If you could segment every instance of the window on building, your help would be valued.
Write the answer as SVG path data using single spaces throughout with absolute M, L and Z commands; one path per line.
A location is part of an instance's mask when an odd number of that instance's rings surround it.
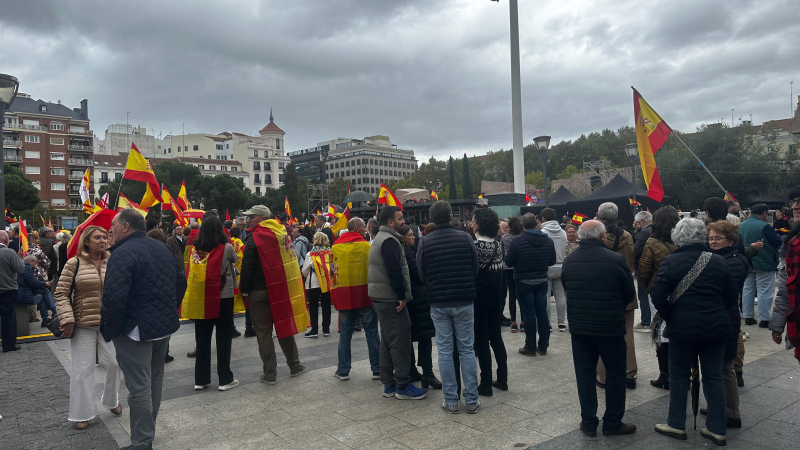
M 205 166 L 203 165 L 199 165 L 197 166 L 200 171 L 205 170 Z
M 238 168 L 234 166 L 234 167 L 231 168 L 231 171 L 236 172 L 238 171 Z
M 357 174 L 359 175 L 361 174 L 361 170 L 360 168 L 356 170 Z
M 265 174 L 264 176 L 264 180 L 266 184 L 272 184 L 271 174 Z
M 119 172 L 117 172 L 113 175 L 115 175 L 115 182 L 120 183 L 122 179 L 122 176 L 123 174 Z
M 370 174 L 375 174 L 375 170 L 374 168 L 370 168 Z
M 197 145 L 193 145 L 193 151 L 197 151 L 199 150 L 199 146 Z
M 40 174 L 40 167 L 36 166 L 25 166 L 25 174 L 29 174 L 36 175 Z
M 215 148 L 218 150 L 223 150 L 223 145 L 221 144 L 216 144 Z
M 284 182 L 284 174 L 279 174 L 279 182 Z
M 101 172 L 101 178 L 100 182 L 103 183 L 108 183 L 108 172 Z
M 229 149 L 230 148 L 230 144 L 226 144 L 226 149 Z
M 258 157 L 258 150 L 254 150 L 253 153 L 253 157 Z
M 38 159 L 40 159 L 40 152 L 38 151 L 25 151 L 24 156 L 25 154 L 25 158 Z
M 339 169 L 337 168 L 339 168 L 339 163 L 335 163 L 335 168 Z
M 208 159 L 212 159 L 212 156 L 210 155 L 208 155 Z
M 40 105 L 40 112 L 45 113 L 47 112 L 47 106 L 45 105 Z
M 216 170 L 216 166 L 214 165 L 210 165 L 209 168 L 209 170 Z
M 62 138 L 50 138 L 50 144 L 53 145 L 64 145 L 64 139 Z
M 256 195 L 261 195 L 261 191 L 260 187 L 257 186 L 255 189 L 256 189 Z
M 55 130 L 62 131 L 64 130 L 64 124 L 57 122 L 51 122 L 50 125 L 51 130 Z
M 373 159 L 369 159 L 369 164 L 372 165 L 374 164 L 374 160 Z
M 383 170 L 381 169 L 379 169 L 379 175 L 383 175 Z
M 178 146 L 177 148 L 177 152 L 181 152 L 182 151 L 181 146 Z
M 280 149 L 281 147 L 281 142 L 280 138 L 277 138 L 276 141 L 276 149 Z
M 346 161 L 345 164 L 346 167 L 350 167 L 350 161 Z
M 36 135 L 25 135 L 25 141 L 23 142 L 30 143 L 40 143 L 40 136 Z
M 50 202 L 51 206 L 66 206 L 66 202 L 65 199 L 60 199 L 52 198 Z
M 224 171 L 228 171 L 228 167 L 226 166 L 221 166 L 221 170 Z
M 253 170 L 261 170 L 260 167 L 260 162 L 258 161 L 253 161 Z
M 64 153 L 56 152 L 54 152 L 49 155 L 51 155 L 50 159 L 54 161 L 63 161 L 65 157 Z
M 285 163 L 281 162 L 278 163 L 278 168 L 280 169 L 284 169 L 285 167 Z
M 65 183 L 51 183 L 51 190 L 57 191 L 61 191 L 65 190 Z
M 60 176 L 66 175 L 65 174 L 65 170 L 64 168 L 56 167 L 51 167 L 50 169 L 51 175 Z
M 350 176 L 350 170 L 347 170 L 346 172 L 346 176 Z

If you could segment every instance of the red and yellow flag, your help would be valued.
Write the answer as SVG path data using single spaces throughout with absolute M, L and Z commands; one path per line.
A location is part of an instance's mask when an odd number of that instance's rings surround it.
M 578 225 L 582 224 L 584 220 L 588 218 L 588 216 L 579 213 L 575 213 L 571 219 L 572 223 L 578 224 Z
M 165 186 L 162 186 L 162 198 L 164 201 L 163 206 L 169 206 L 173 213 L 177 222 L 182 226 L 185 227 L 188 225 L 188 219 L 182 216 L 182 211 Z
M 284 225 L 273 219 L 269 219 L 262 222 L 251 231 L 259 256 L 266 281 L 274 325 L 278 338 L 282 339 L 299 333 L 306 330 L 310 325 L 306 303 L 304 286 L 294 247 Z
M 176 199 L 181 209 L 185 210 L 190 208 L 190 204 L 188 200 L 186 191 L 185 180 L 182 183 L 177 199 Z
M 29 248 L 29 241 L 27 229 L 26 221 L 21 221 L 19 226 L 19 230 L 20 246 L 23 251 L 23 256 L 27 255 Z
M 152 196 L 160 202 L 160 187 L 150 164 L 142 155 L 138 149 L 132 142 L 123 178 L 148 183 Z
M 320 284 L 320 288 L 323 293 L 328 292 L 331 288 L 331 269 L 332 255 L 331 250 L 321 250 L 310 252 L 309 255 L 312 259 L 313 267 L 319 283 Z
M 432 198 L 436 201 L 438 201 L 439 200 L 437 192 L 434 190 L 432 190 L 430 196 Z
M 634 198 L 629 198 L 629 202 L 631 206 L 641 206 L 641 203 L 636 200 L 632 199 Z
M 289 201 L 288 200 L 288 196 L 285 196 L 285 204 L 284 206 L 285 212 L 289 217 L 291 220 L 292 215 Z
M 391 206 L 396 206 L 403 210 L 402 204 L 392 191 L 389 190 L 385 185 L 386 184 L 381 184 L 381 187 L 379 193 L 378 203 L 385 204 Z
M 91 200 L 91 194 L 89 190 L 90 182 L 90 174 L 91 168 L 87 168 L 82 179 L 79 189 L 79 193 L 83 203 L 83 211 L 90 215 L 93 211 Z
M 146 186 L 146 190 L 140 203 L 141 207 L 147 209 L 161 202 L 162 198 L 157 191 L 153 192 L 151 188 L 152 185 L 148 183 Z
M 363 237 L 356 232 L 347 232 L 337 239 L 331 250 L 333 256 L 331 300 L 337 310 L 355 309 L 372 306 L 372 302 L 368 295 L 368 264 L 370 245 Z
M 132 208 L 137 210 L 144 218 L 150 210 L 143 208 L 138 204 L 129 200 L 124 194 L 120 194 L 117 206 L 117 212 L 127 208 Z
M 249 307 L 244 299 L 238 286 L 240 283 L 240 274 L 237 278 L 239 281 L 234 289 L 234 313 L 244 312 Z M 237 255 L 237 261 L 235 265 L 237 271 L 241 272 L 242 261 L 245 244 L 238 238 L 230 238 L 230 242 L 234 249 Z
M 664 192 L 654 157 L 656 153 L 666 141 L 672 130 L 660 116 L 652 109 L 635 88 L 633 88 L 634 104 L 635 125 L 639 155 L 644 178 L 648 189 L 648 197 L 659 202 L 663 200 Z
M 225 268 L 222 267 L 225 245 L 220 243 L 210 253 L 200 252 L 193 247 L 186 270 L 187 282 L 187 288 L 181 306 L 181 317 L 192 319 L 214 319 L 219 317 L 221 293 L 221 276 Z
M 348 206 L 342 213 L 337 213 L 336 216 L 338 218 L 336 223 L 332 226 L 331 231 L 335 239 L 342 230 L 346 230 L 349 221 L 351 217 L 350 210 Z
M 78 251 L 78 246 L 82 234 L 85 229 L 91 225 L 98 226 L 106 230 L 110 230 L 111 226 L 111 222 L 117 214 L 117 211 L 101 208 L 101 209 L 93 213 L 81 224 L 77 227 L 70 240 L 67 247 L 67 257 L 71 258 L 77 255 Z

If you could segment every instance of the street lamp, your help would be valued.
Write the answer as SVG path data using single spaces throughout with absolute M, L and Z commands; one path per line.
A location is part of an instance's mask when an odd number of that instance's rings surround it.
M 7 109 L 12 103 L 17 94 L 19 83 L 16 77 L 4 74 L 0 74 L 0 140 L 2 140 L 2 133 L 4 121 L 4 115 Z M 5 212 L 4 163 L 5 150 L 0 151 L 0 208 Z M 6 225 L 4 213 L 1 223 L 0 230 L 4 230 Z
M 547 151 L 549 147 L 551 138 L 550 136 L 539 136 L 533 139 L 536 146 L 539 151 L 540 156 L 542 160 L 545 200 L 545 206 L 549 208 L 548 182 L 547 181 Z
M 788 206 L 787 198 L 786 183 L 786 176 L 791 167 L 791 162 L 787 160 L 783 160 L 778 162 L 779 168 L 783 174 L 783 188 L 784 204 Z
M 635 168 L 638 157 L 638 147 L 635 143 L 625 145 L 624 149 L 629 159 L 631 165 L 632 173 L 633 195 L 633 199 L 635 203 L 637 201 L 636 186 L 636 178 L 635 176 L 636 172 Z M 636 211 L 638 205 L 634 205 L 634 211 Z

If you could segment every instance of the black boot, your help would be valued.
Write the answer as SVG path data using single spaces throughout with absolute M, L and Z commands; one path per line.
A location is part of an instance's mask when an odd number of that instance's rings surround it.
M 422 376 L 421 385 L 424 388 L 429 388 L 437 390 L 441 389 L 442 385 L 441 381 L 436 378 L 434 374 L 430 373 L 432 374 L 427 374 Z
M 669 390 L 669 379 L 667 374 L 663 373 L 661 373 L 658 379 L 650 381 L 651 386 L 653 386 L 659 388 L 663 388 L 667 390 Z
M 650 383 L 652 386 L 669 390 L 669 378 L 668 371 L 669 351 L 669 347 L 668 343 L 662 343 L 657 348 L 657 357 L 660 374 L 659 378 L 656 380 L 651 380 Z
M 420 382 L 424 380 L 423 376 L 417 371 L 415 367 L 412 367 L 411 371 L 410 372 L 411 381 L 414 382 Z

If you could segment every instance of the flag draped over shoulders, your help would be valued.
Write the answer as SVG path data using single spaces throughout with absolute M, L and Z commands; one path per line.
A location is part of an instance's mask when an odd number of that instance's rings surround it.
M 184 265 L 187 266 L 193 249 L 193 242 L 197 237 L 199 233 L 199 229 L 192 229 L 187 239 L 186 244 L 184 251 Z
M 326 249 L 309 252 L 309 255 L 312 259 L 313 267 L 319 283 L 320 287 L 322 293 L 328 292 L 331 288 L 331 264 L 333 256 L 330 249 Z
M 368 295 L 368 261 L 370 249 L 370 244 L 356 232 L 347 232 L 337 239 L 331 250 L 333 255 L 331 300 L 337 310 L 357 309 L 371 306 L 372 302 Z
M 234 289 L 234 313 L 242 312 L 248 308 L 239 288 L 240 278 L 240 274 L 237 278 L 236 286 Z M 235 266 L 239 273 L 241 270 L 242 261 L 245 244 L 238 238 L 230 238 L 230 242 L 237 256 L 237 261 Z
M 261 262 L 266 282 L 273 321 L 278 338 L 285 338 L 299 333 L 306 330 L 310 324 L 302 278 L 294 247 L 283 225 L 274 219 L 269 219 L 262 222 L 252 230 L 253 239 Z
M 220 244 L 209 253 L 199 252 L 193 247 L 186 270 L 187 280 L 187 289 L 182 302 L 181 313 L 182 318 L 197 319 L 214 319 L 219 317 L 221 289 L 221 278 L 223 271 L 222 263 L 224 254 L 225 244 Z

